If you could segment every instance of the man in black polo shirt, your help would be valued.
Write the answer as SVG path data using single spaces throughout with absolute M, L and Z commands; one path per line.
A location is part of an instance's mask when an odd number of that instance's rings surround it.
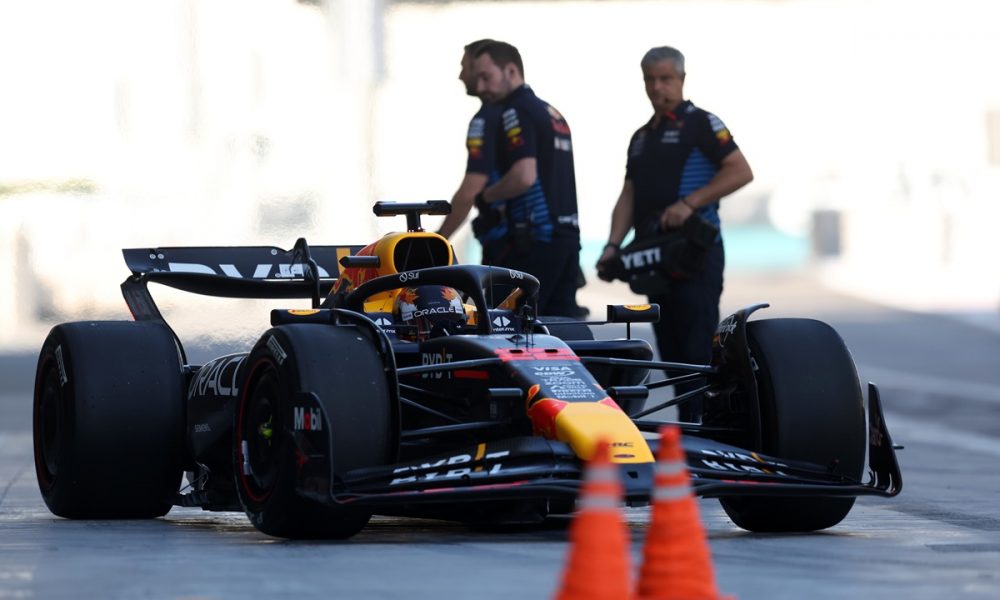
M 538 315 L 576 316 L 580 313 L 575 299 L 579 263 L 579 235 L 574 166 L 570 128 L 560 113 L 553 107 L 537 97 L 524 82 L 523 65 L 520 54 L 514 46 L 503 42 L 494 42 L 479 49 L 474 60 L 478 93 L 485 103 L 500 105 L 501 113 L 496 145 L 496 160 L 500 178 L 475 197 L 481 216 L 499 223 L 496 230 L 504 234 L 484 243 L 484 258 L 489 252 L 494 264 L 531 273 L 540 280 Z
M 475 196 L 489 184 L 499 179 L 496 169 L 496 136 L 499 130 L 501 107 L 483 102 L 479 110 L 470 121 L 466 139 L 467 155 L 466 173 L 459 187 L 452 197 L 452 211 L 441 224 L 438 233 L 450 238 L 466 219 L 472 208 Z M 463 83 L 469 96 L 478 96 L 476 89 L 477 81 L 473 67 L 473 60 L 478 50 L 494 40 L 484 39 L 470 43 L 464 47 L 459 78 Z M 484 245 L 484 263 L 491 262 L 492 257 L 486 255 L 485 246 L 491 236 L 495 238 L 505 235 L 503 231 L 489 231 L 490 227 L 481 228 L 473 226 L 477 237 Z
M 614 257 L 629 230 L 633 229 L 638 240 L 658 235 L 664 230 L 678 228 L 694 214 L 719 226 L 718 201 L 752 181 L 752 170 L 720 118 L 683 99 L 683 86 L 685 75 L 683 54 L 672 47 L 658 47 L 648 51 L 641 62 L 647 95 L 654 111 L 652 118 L 633 135 L 629 144 L 625 181 L 612 215 L 609 239 L 596 268 Z M 711 342 L 719 320 L 719 303 L 723 286 L 724 252 L 720 235 L 715 244 L 708 249 L 703 269 L 687 278 L 670 278 L 665 292 L 650 296 L 650 301 L 661 305 L 661 321 L 654 326 L 661 361 L 705 364 L 711 360 Z M 700 419 L 701 403 L 697 400 L 679 405 L 680 419 L 690 421 Z M 685 392 L 679 385 L 675 392 Z

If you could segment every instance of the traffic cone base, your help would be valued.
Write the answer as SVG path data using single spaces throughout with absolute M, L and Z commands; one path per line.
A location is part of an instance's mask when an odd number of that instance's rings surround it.
M 716 587 L 707 537 L 702 526 L 696 500 L 693 494 L 689 475 L 680 441 L 680 429 L 676 426 L 665 426 L 661 431 L 661 445 L 655 472 L 655 485 L 652 497 L 652 515 L 645 544 L 635 600 L 717 600 L 722 598 Z
M 584 482 L 577 504 L 577 511 L 570 527 L 570 552 L 557 600 L 620 600 L 628 598 L 630 589 L 630 574 L 628 534 L 621 512 L 622 487 L 618 470 L 610 461 L 610 446 L 605 440 L 598 443 L 594 457 L 587 465 Z

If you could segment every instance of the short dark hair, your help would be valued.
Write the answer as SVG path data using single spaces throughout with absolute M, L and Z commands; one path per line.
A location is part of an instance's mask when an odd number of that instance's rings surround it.
M 502 69 L 512 63 L 516 66 L 523 78 L 524 74 L 524 69 L 521 55 L 516 47 L 508 43 L 500 41 L 493 41 L 479 48 L 474 55 L 477 58 L 484 54 L 488 54 L 494 62 Z
M 464 46 L 464 51 L 468 53 L 470 56 L 475 57 L 480 49 L 485 46 L 494 42 L 495 41 L 489 38 L 486 38 L 474 41 Z

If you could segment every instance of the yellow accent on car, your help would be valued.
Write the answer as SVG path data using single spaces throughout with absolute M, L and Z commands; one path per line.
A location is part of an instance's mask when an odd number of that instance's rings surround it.
M 654 457 L 641 433 L 632 421 L 623 411 L 604 404 L 592 402 L 573 402 L 564 407 L 555 418 L 556 434 L 558 440 L 568 443 L 581 459 L 588 460 L 593 456 L 599 439 L 606 439 L 611 446 L 612 461 L 616 463 L 646 463 L 654 461 Z

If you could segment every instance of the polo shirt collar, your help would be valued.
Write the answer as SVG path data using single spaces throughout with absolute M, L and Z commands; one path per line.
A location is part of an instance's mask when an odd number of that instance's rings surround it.
M 647 123 L 647 128 L 652 129 L 658 126 L 662 126 L 666 122 L 682 120 L 683 115 L 687 112 L 692 103 L 690 100 L 684 100 L 672 111 L 666 114 L 663 118 L 658 121 L 658 115 L 654 114 Z

